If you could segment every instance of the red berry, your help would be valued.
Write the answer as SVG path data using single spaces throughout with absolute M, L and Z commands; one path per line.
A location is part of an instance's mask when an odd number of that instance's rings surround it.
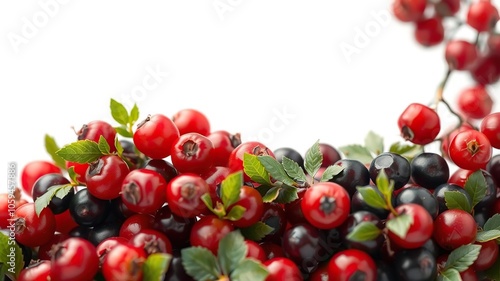
M 172 144 L 176 141 L 180 134 L 178 129 L 172 120 L 164 115 L 160 114 L 156 114 L 147 117 L 145 120 L 138 124 L 138 127 L 133 136 L 133 141 L 139 151 L 153 159 L 162 159 L 168 156 L 170 157 Z
M 51 280 L 50 274 L 51 270 L 51 261 L 49 260 L 41 260 L 39 261 L 34 263 L 23 269 L 20 273 L 17 279 L 17 281 L 42 281 Z
M 78 140 L 90 140 L 98 143 L 101 136 L 105 139 L 110 147 L 110 152 L 115 152 L 116 150 L 115 144 L 116 130 L 113 126 L 106 122 L 101 120 L 95 120 L 83 125 L 79 131 L 77 132 Z
M 220 240 L 227 234 L 234 230 L 234 228 L 230 221 L 220 219 L 213 215 L 207 215 L 200 218 L 193 226 L 191 230 L 190 237 L 191 246 L 199 246 L 204 247 L 211 251 L 213 254 L 217 255 Z
M 305 192 L 301 202 L 301 208 L 306 220 L 314 226 L 321 229 L 328 229 L 340 226 L 347 218 L 350 212 L 350 198 L 348 193 L 341 185 L 331 182 L 320 182 L 314 184 L 309 188 Z
M 53 163 L 48 161 L 40 160 L 36 160 L 28 163 L 24 166 L 21 172 L 21 183 L 23 190 L 26 194 L 31 195 L 33 186 L 36 181 L 42 176 L 46 174 L 55 173 L 63 174 L 62 173 L 61 169 Z
M 415 24 L 415 31 L 414 35 L 417 42 L 422 46 L 429 47 L 437 45 L 443 42 L 445 30 L 443 24 L 442 19 L 437 17 L 432 17 L 430 18 L 426 18 L 418 20 Z
M 477 226 L 473 216 L 467 212 L 459 209 L 449 209 L 438 215 L 434 222 L 434 226 L 433 237 L 437 244 L 444 249 L 449 250 L 455 249 L 463 245 L 471 243 L 476 240 Z
M 476 130 L 467 130 L 457 134 L 453 140 L 451 140 L 448 153 L 452 161 L 459 167 L 468 170 L 476 170 L 485 168 L 486 165 L 490 159 L 492 154 L 492 147 L 486 135 Z
M 458 108 L 461 113 L 467 118 L 474 119 L 481 119 L 491 113 L 493 106 L 493 101 L 486 89 L 484 85 L 478 85 L 476 86 L 467 88 L 461 91 L 458 96 L 457 101 Z
M 188 133 L 198 133 L 204 136 L 208 136 L 210 132 L 210 123 L 206 115 L 199 111 L 194 109 L 188 108 L 190 109 L 184 109 L 180 110 L 173 115 L 172 120 L 176 126 L 179 130 L 180 135 Z
M 395 0 L 392 5 L 392 11 L 397 19 L 403 22 L 411 22 L 416 21 L 422 17 L 427 6 L 427 0 Z
M 116 155 L 106 155 L 91 163 L 86 173 L 86 183 L 89 193 L 98 198 L 107 200 L 114 199 L 120 196 L 123 181 L 129 172 L 129 168 L 125 161 Z
M 476 46 L 470 42 L 463 40 L 451 40 L 446 44 L 445 51 L 445 58 L 447 62 L 450 69 L 459 70 L 463 70 L 467 69 L 477 60 L 478 54 Z
M 449 157 L 448 151 L 449 149 L 449 145 L 452 139 L 460 132 L 467 130 L 474 129 L 474 127 L 468 123 L 462 123 L 459 127 L 453 130 L 442 138 L 441 145 L 441 152 L 444 158 L 448 159 L 446 160 L 451 160 Z
M 434 4 L 435 10 L 437 14 L 438 15 L 442 17 L 450 17 L 454 15 L 459 11 L 461 6 L 460 1 L 461 0 L 440 0 Z
M 154 224 L 155 216 L 148 214 L 134 214 L 126 219 L 122 224 L 119 232 L 119 236 L 129 240 L 142 230 L 149 229 L 153 228 Z
M 86 178 L 85 178 L 87 170 L 90 164 L 88 163 L 80 163 L 68 161 L 66 163 L 66 168 L 67 170 L 72 167 L 76 175 L 77 175 L 76 178 L 80 183 L 85 184 L 86 182 Z
M 240 194 L 240 199 L 234 204 L 230 206 L 227 211 L 229 212 L 233 207 L 237 205 L 241 206 L 245 208 L 243 215 L 240 219 L 232 222 L 237 227 L 248 227 L 259 221 L 263 214 L 264 210 L 263 200 L 261 194 L 254 188 L 246 185 L 241 187 Z
M 128 243 L 136 247 L 143 248 L 148 256 L 155 253 L 165 253 L 172 254 L 172 245 L 169 238 L 166 235 L 159 231 L 154 229 L 142 229 L 131 238 Z
M 477 271 L 483 271 L 488 269 L 494 265 L 499 255 L 499 246 L 495 240 L 491 240 L 484 242 L 474 242 L 476 245 L 482 245 L 478 256 L 471 267 L 473 267 Z
M 195 174 L 189 173 L 185 173 L 177 176 L 169 182 L 166 188 L 166 200 L 171 211 L 178 216 L 186 218 L 193 218 L 204 212 L 207 208 L 201 198 L 205 193 L 209 193 L 210 190 L 208 185 L 204 179 Z
M 287 258 L 283 257 L 276 257 L 268 260 L 263 263 L 264 267 L 265 265 L 269 274 L 265 280 L 266 281 L 300 281 L 304 280 L 300 271 L 297 265 L 291 260 Z
M 347 281 L 354 280 L 373 281 L 377 280 L 377 270 L 376 265 L 372 257 L 363 251 L 355 249 L 346 249 L 348 250 L 343 250 L 335 254 L 330 260 L 328 264 L 328 272 L 329 280 Z
M 12 219 L 14 220 L 15 228 L 15 237 L 18 242 L 28 247 L 37 247 L 42 245 L 48 243 L 53 236 L 55 231 L 56 225 L 55 217 L 53 213 L 49 208 L 45 208 L 38 214 L 35 212 L 35 203 L 27 203 L 15 209 Z
M 267 259 L 266 253 L 264 249 L 256 242 L 251 240 L 245 239 L 245 241 L 244 242 L 247 248 L 247 253 L 246 257 L 249 258 L 253 258 L 261 262 L 265 262 Z
M 95 246 L 90 242 L 82 238 L 74 237 L 70 237 L 54 247 L 53 249 L 54 253 L 52 257 L 51 276 L 50 280 L 59 281 L 70 281 L 74 280 L 89 281 L 93 280 L 95 275 L 99 269 L 99 258 L 98 258 Z
M 440 119 L 436 111 L 425 105 L 417 103 L 411 103 L 398 118 L 398 126 L 403 138 L 415 144 L 421 145 L 425 145 L 435 140 L 440 131 Z
M 102 272 L 105 280 L 110 281 L 122 281 L 120 280 L 138 281 L 142 280 L 143 274 L 143 265 L 147 257 L 146 252 L 141 248 L 128 244 L 118 244 L 107 253 L 102 264 Z
M 184 133 L 173 144 L 171 150 L 171 161 L 175 168 L 181 173 L 192 173 L 201 174 L 209 170 L 214 164 L 214 147 L 211 141 L 205 136 L 198 133 Z
M 488 139 L 493 148 L 500 149 L 500 112 L 496 112 L 485 116 L 481 122 L 480 127 L 480 132 L 484 134 Z
M 469 70 L 472 77 L 477 83 L 484 85 L 493 84 L 497 82 L 500 78 L 500 56 L 489 54 L 481 55 Z
M 218 130 L 220 131 L 215 131 L 210 133 L 207 137 L 212 143 L 214 147 L 214 166 L 222 166 L 227 167 L 228 165 L 229 157 L 231 153 L 237 146 L 241 144 L 241 138 L 239 133 L 235 134 L 232 134 L 228 132 L 223 130 Z
M 166 202 L 165 191 L 167 184 L 164 178 L 159 173 L 148 169 L 143 168 L 130 171 L 123 181 L 122 185 L 121 198 L 124 205 L 130 210 L 137 213 L 153 214 Z
M 395 209 L 398 215 L 404 214 L 411 217 L 413 222 L 410 226 L 405 236 L 401 237 L 390 229 L 388 232 L 388 236 L 392 242 L 393 242 L 399 247 L 406 249 L 413 249 L 421 247 L 432 237 L 433 229 L 433 218 L 423 206 L 413 203 L 407 203 L 397 206 Z M 393 219 L 396 217 L 393 213 L 389 213 L 388 220 Z
M 494 28 L 496 24 L 499 19 L 499 15 L 498 11 L 494 5 L 488 0 L 477 0 L 470 4 L 467 13 L 467 17 L 466 21 L 468 25 L 480 32 L 489 31 Z
M 229 169 L 233 172 L 244 171 L 243 162 L 243 158 L 245 153 L 254 154 L 252 155 L 261 156 L 267 155 L 273 157 L 274 157 L 273 151 L 266 146 L 260 142 L 254 141 L 250 141 L 246 142 L 243 142 L 232 151 L 229 157 L 228 164 Z M 244 174 L 244 181 L 247 182 L 251 181 L 248 175 Z

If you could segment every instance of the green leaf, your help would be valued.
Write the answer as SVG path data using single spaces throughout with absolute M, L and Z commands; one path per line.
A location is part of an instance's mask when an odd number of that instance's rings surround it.
M 99 139 L 98 146 L 99 149 L 101 153 L 105 155 L 109 155 L 110 153 L 110 146 L 105 138 L 101 135 Z
M 483 227 L 484 230 L 500 230 L 500 214 L 497 213 L 490 217 L 485 223 Z
M 229 220 L 234 221 L 241 219 L 243 215 L 246 210 L 246 208 L 240 205 L 235 205 L 230 209 L 228 214 L 224 217 Z
M 274 228 L 268 225 L 261 221 L 258 221 L 258 222 L 248 227 L 244 228 L 240 228 L 241 233 L 245 238 L 253 241 L 258 242 L 263 239 L 266 235 L 271 234 L 274 230 Z
M 373 132 L 374 131 L 369 131 L 369 132 L 365 138 L 364 143 L 365 141 L 365 147 L 372 153 L 376 155 L 380 154 L 384 151 L 383 138 L 379 135 Z
M 285 171 L 281 163 L 278 162 L 275 158 L 268 155 L 263 155 L 265 156 L 259 156 L 257 157 L 261 164 L 262 164 L 273 179 L 277 180 L 289 185 L 293 185 L 295 183 L 293 179 L 291 179 Z
M 468 177 L 465 183 L 464 188 L 470 196 L 472 199 L 472 207 L 473 207 L 478 203 L 485 197 L 487 190 L 487 183 L 485 178 L 481 170 L 477 170 Z
M 245 174 L 249 177 L 255 182 L 264 185 L 272 185 L 271 180 L 270 182 L 269 174 L 266 169 L 258 159 L 257 156 L 246 152 L 243 156 L 243 165 Z
M 282 185 L 279 191 L 277 198 L 275 198 L 273 202 L 279 203 L 282 204 L 286 204 L 292 202 L 298 198 L 297 189 L 297 188 L 290 186 L 286 185 Z
M 440 281 L 462 281 L 459 271 L 453 268 L 449 268 L 449 269 L 439 272 L 439 274 L 437 280 Z
M 149 255 L 144 263 L 143 268 L 143 281 L 163 281 L 165 273 L 166 273 L 170 264 L 172 257 L 170 254 L 164 253 L 154 253 Z
M 45 144 L 45 148 L 47 152 L 51 157 L 55 164 L 64 171 L 65 169 L 66 171 L 66 162 L 63 158 L 56 154 L 56 152 L 60 149 L 55 140 L 51 135 L 46 134 L 44 140 Z
M 134 103 L 134 105 L 131 110 L 130 113 L 128 123 L 132 126 L 138 120 L 139 116 L 139 110 L 137 106 L 138 105 Z
M 70 187 L 72 187 L 71 184 L 65 184 L 61 185 L 57 185 L 49 187 L 45 193 L 36 199 L 34 203 L 35 205 L 35 209 L 37 216 L 39 216 L 43 209 L 49 205 L 51 200 L 60 189 L 64 189 Z
M 453 268 L 460 272 L 466 270 L 471 265 L 472 265 L 477 258 L 481 249 L 481 245 L 473 244 L 467 244 L 459 247 L 453 250 L 448 256 L 448 258 L 445 264 L 444 270 L 451 268 Z
M 212 280 L 216 280 L 221 274 L 221 270 L 218 264 L 217 259 L 209 249 L 200 246 L 191 247 L 185 248 L 181 250 L 181 258 L 183 266 L 186 271 L 186 273 L 193 277 L 194 279 L 199 281 Z
M 365 221 L 363 221 L 354 227 L 354 229 L 348 234 L 346 238 L 349 240 L 357 242 L 361 242 L 365 241 L 374 240 L 382 233 L 382 230 L 376 226 L 373 222 Z
M 69 179 L 70 177 L 71 182 L 75 184 L 76 185 L 80 185 L 80 182 L 78 180 L 79 175 L 74 171 L 74 167 L 73 166 L 71 167 L 67 170 L 68 174 Z
M 67 184 L 57 188 L 56 194 L 55 192 L 54 196 L 60 199 L 62 199 L 68 194 L 72 191 L 73 191 L 73 186 L 71 184 Z
M 221 200 L 223 204 L 226 209 L 230 206 L 238 201 L 240 197 L 240 193 L 243 182 L 243 176 L 242 172 L 237 172 L 228 175 L 221 183 Z
M 280 191 L 280 187 L 275 186 L 271 188 L 270 188 L 263 197 L 263 202 L 266 203 L 273 202 L 278 196 Z
M 338 148 L 347 158 L 357 160 L 363 163 L 364 164 L 370 164 L 373 159 L 373 157 L 371 153 L 367 148 L 360 145 L 355 144 L 353 145 L 342 146 Z
M 118 122 L 119 124 L 123 125 L 127 125 L 129 122 L 129 115 L 124 105 L 111 98 L 110 103 L 111 114 L 114 120 Z
M 235 270 L 231 273 L 230 278 L 231 281 L 265 281 L 268 275 L 269 274 L 266 267 L 258 261 L 250 259 L 244 259 L 238 266 Z
M 296 181 L 305 182 L 307 181 L 307 178 L 303 170 L 298 163 L 285 156 L 283 156 L 282 161 L 282 165 L 287 174 Z
M 98 143 L 91 140 L 80 140 L 67 145 L 66 145 L 56 152 L 57 156 L 58 155 L 67 161 L 75 162 L 80 163 L 90 163 L 97 160 L 103 155 L 99 148 Z
M 469 200 L 466 196 L 466 195 L 458 191 L 447 191 L 444 193 L 445 199 L 445 203 L 448 209 L 458 209 L 463 210 L 469 213 L 473 210 L 470 204 Z
M 322 182 L 328 181 L 329 180 L 341 173 L 341 172 L 346 168 L 339 165 L 329 165 L 324 171 L 320 180 Z
M 386 202 L 383 197 L 383 196 L 377 188 L 372 186 L 363 186 L 365 187 L 358 186 L 357 189 L 358 191 L 361 195 L 364 201 L 370 206 L 376 208 L 384 209 L 388 209 L 387 203 Z
M 391 145 L 389 149 L 389 152 L 395 153 L 400 155 L 406 158 L 406 159 L 410 161 L 416 156 L 424 152 L 423 146 L 417 145 L 411 145 L 403 143 L 397 142 Z
M 228 275 L 239 266 L 239 265 L 245 258 L 247 254 L 248 250 L 244 242 L 244 238 L 242 234 L 237 230 L 231 232 L 227 234 L 220 240 L 218 250 L 218 258 L 221 268 L 223 275 Z
M 410 227 L 413 223 L 413 217 L 407 214 L 401 214 L 396 217 L 389 219 L 386 223 L 386 227 L 392 232 L 401 238 L 405 238 L 408 231 Z
M 385 174 L 385 169 L 381 169 L 378 174 L 376 180 L 376 185 L 379 190 L 382 194 L 387 202 L 389 202 L 389 200 L 392 196 L 394 189 L 394 182 L 389 180 L 386 173 Z
M 494 230 L 488 230 L 478 231 L 476 235 L 476 241 L 479 242 L 486 242 L 492 240 L 499 239 L 500 237 L 500 230 L 496 229 L 492 229 Z
M 119 157 L 124 158 L 122 157 L 124 150 L 124 149 L 122 145 L 121 144 L 120 140 L 117 138 L 115 138 L 114 142 L 116 150 L 117 153 Z
M 494 264 L 488 269 L 484 271 L 485 275 L 491 280 L 500 280 L 500 259 L 498 258 L 497 258 Z
M 15 240 L 4 233 L 0 232 L 0 264 L 5 274 L 12 280 L 16 280 L 24 266 L 24 262 L 22 250 Z
M 202 202 L 204 202 L 208 209 L 213 212 L 213 203 L 211 198 L 210 193 L 206 192 L 208 193 L 203 194 L 201 197 Z
M 133 137 L 133 134 L 130 132 L 128 130 L 125 126 L 120 126 L 118 127 L 114 127 L 117 133 L 122 136 L 124 137 L 131 138 Z
M 307 151 L 305 155 L 304 164 L 305 169 L 309 175 L 313 178 L 316 174 L 320 168 L 322 164 L 323 158 L 319 145 L 319 140 L 317 140 Z

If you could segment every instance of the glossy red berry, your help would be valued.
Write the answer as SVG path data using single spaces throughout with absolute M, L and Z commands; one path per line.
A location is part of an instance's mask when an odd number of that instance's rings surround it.
M 217 255 L 220 240 L 234 229 L 230 221 L 220 219 L 213 215 L 207 215 L 200 218 L 193 226 L 191 230 L 190 237 L 191 246 L 199 246 L 204 247 L 211 251 L 213 254 Z
M 480 132 L 484 134 L 488 139 L 493 148 L 500 149 L 500 112 L 495 112 L 497 113 L 492 113 L 484 117 L 480 124 Z
M 125 206 L 130 210 L 137 213 L 153 214 L 166 202 L 165 191 L 167 184 L 161 174 L 152 170 L 142 168 L 130 171 L 123 181 L 122 185 L 121 198 Z
M 153 228 L 154 224 L 155 216 L 148 214 L 134 214 L 126 219 L 122 224 L 119 232 L 119 236 L 129 240 L 141 231 L 145 229 L 149 229 Z
M 301 281 L 305 279 L 302 276 L 301 272 L 296 264 L 291 260 L 285 257 L 277 257 L 266 260 L 263 264 L 267 269 L 268 275 L 265 281 L 280 281 L 284 280 L 291 281 Z
M 155 114 L 148 117 L 139 124 L 137 129 L 134 133 L 133 137 L 133 141 L 139 151 L 153 159 L 162 159 L 170 156 L 172 144 L 176 141 L 180 134 L 178 129 L 172 120 L 164 115 L 160 114 Z
M 120 280 L 138 281 L 142 280 L 143 274 L 143 265 L 147 257 L 146 253 L 142 248 L 136 247 L 130 244 L 118 244 L 107 253 L 102 264 L 102 273 L 106 281 L 122 281 Z
M 476 170 L 484 168 L 490 159 L 492 154 L 492 147 L 486 135 L 476 130 L 467 130 L 457 134 L 453 140 L 451 140 L 448 153 L 452 161 L 459 167 L 468 170 Z
M 48 161 L 42 160 L 35 160 L 28 163 L 22 168 L 20 178 L 21 176 L 21 185 L 23 190 L 26 194 L 31 195 L 33 186 L 36 181 L 42 176 L 46 174 L 57 173 L 62 174 L 61 169 L 53 163 Z
M 499 18 L 499 14 L 497 9 L 491 1 L 487 0 L 477 0 L 470 4 L 467 13 L 467 17 L 466 21 L 468 25 L 480 32 L 492 30 L 495 26 Z
M 181 173 L 192 173 L 201 174 L 209 170 L 214 164 L 214 147 L 211 141 L 205 136 L 198 133 L 193 133 L 189 132 L 181 135 L 173 144 L 171 150 L 171 161 L 175 168 Z
M 95 120 L 83 125 L 77 133 L 77 140 L 90 140 L 98 143 L 101 136 L 105 139 L 110 147 L 110 152 L 115 152 L 116 150 L 115 144 L 116 130 L 112 125 L 104 121 L 100 120 Z
M 305 192 L 301 202 L 301 208 L 306 220 L 314 226 L 321 229 L 328 229 L 340 226 L 347 218 L 350 212 L 350 198 L 348 193 L 341 185 L 331 182 L 320 182 L 314 184 L 309 188 Z
M 457 70 L 464 70 L 469 68 L 476 60 L 478 56 L 478 52 L 476 46 L 472 43 L 468 41 L 464 40 L 452 40 L 447 43 L 445 49 L 445 58 L 448 65 L 450 69 Z
M 491 113 L 493 106 L 493 101 L 490 95 L 486 89 L 484 85 L 477 85 L 477 86 L 466 88 L 461 91 L 458 95 L 457 100 L 457 105 L 458 109 L 466 118 L 473 119 L 481 119 Z
M 500 56 L 496 56 L 488 53 L 484 55 L 480 55 L 476 62 L 472 66 L 469 71 L 474 81 L 475 81 L 479 84 L 486 85 L 490 85 L 496 83 L 500 78 Z
M 414 35 L 417 42 L 421 45 L 426 47 L 430 47 L 435 46 L 443 42 L 445 30 L 443 24 L 442 19 L 437 17 L 432 17 L 428 18 L 424 18 L 419 20 L 415 23 L 415 28 Z
M 122 185 L 123 181 L 129 172 L 129 168 L 125 161 L 116 155 L 106 155 L 91 163 L 86 173 L 86 183 L 89 193 L 98 198 L 107 200 L 114 199 L 120 196 L 120 192 L 122 191 Z
M 346 249 L 348 250 L 343 250 L 335 254 L 330 260 L 328 264 L 328 272 L 329 280 L 347 281 L 354 280 L 374 281 L 377 280 L 377 270 L 376 265 L 372 257 L 363 251 L 355 249 Z
M 198 110 L 190 108 L 186 108 L 178 111 L 173 115 L 172 120 L 176 126 L 179 130 L 180 135 L 188 133 L 198 133 L 204 136 L 208 136 L 211 130 L 210 125 L 208 118 L 205 114 Z
M 159 231 L 154 229 L 143 229 L 136 234 L 127 242 L 136 247 L 143 248 L 148 256 L 155 253 L 165 253 L 172 254 L 172 245 L 169 238 L 166 235 Z
M 417 103 L 412 103 L 402 112 L 398 119 L 398 126 L 403 138 L 415 144 L 421 145 L 425 145 L 435 140 L 441 129 L 440 123 L 440 119 L 436 111 L 425 105 Z
M 51 270 L 51 261 L 49 260 L 41 260 L 32 264 L 31 264 L 22 270 L 19 275 L 17 279 L 17 281 L 42 281 L 51 280 L 50 274 Z
M 404 22 L 412 22 L 416 21 L 422 17 L 427 6 L 427 0 L 395 0 L 392 5 L 392 11 L 394 15 L 399 21 Z
M 245 241 L 244 242 L 247 248 L 247 253 L 246 257 L 255 259 L 261 262 L 265 262 L 267 259 L 266 253 L 264 249 L 256 242 L 252 240 L 245 239 Z
M 389 229 L 388 234 L 389 239 L 399 247 L 405 249 L 413 249 L 421 247 L 432 237 L 434 225 L 433 224 L 433 218 L 423 206 L 413 203 L 408 203 L 397 206 L 395 209 L 398 215 L 404 214 L 411 217 L 412 222 L 406 234 L 402 237 Z M 396 217 L 393 213 L 389 213 L 388 220 L 392 219 Z
M 237 146 L 241 144 L 241 138 L 239 133 L 232 134 L 227 131 L 223 130 L 219 130 L 210 133 L 207 137 L 212 143 L 214 147 L 214 153 L 213 157 L 215 166 L 220 166 L 227 167 L 228 165 L 229 157 L 231 153 Z
M 82 184 L 84 184 L 86 183 L 86 179 L 85 178 L 86 172 L 90 164 L 88 163 L 80 163 L 68 161 L 66 163 L 66 168 L 67 170 L 72 167 L 73 167 L 73 171 L 74 171 L 76 175 L 76 179 Z
M 435 1 L 434 6 L 437 15 L 441 16 L 442 17 L 449 17 L 454 15 L 458 12 L 459 12 L 461 7 L 460 0 L 440 0 L 436 2 Z
M 462 123 L 459 127 L 453 130 L 449 133 L 443 136 L 441 143 L 441 152 L 444 158 L 448 160 L 451 160 L 448 153 L 449 147 L 449 145 L 452 139 L 460 132 L 467 130 L 474 129 L 474 127 L 468 123 Z
M 228 164 L 229 169 L 233 172 L 244 171 L 243 162 L 243 158 L 245 153 L 252 154 L 258 156 L 265 156 L 265 155 L 269 156 L 274 157 L 273 151 L 267 147 L 267 146 L 260 142 L 254 141 L 248 141 L 242 143 L 234 149 L 231 153 L 229 157 Z M 247 182 L 251 181 L 250 177 L 244 173 L 244 181 Z
M 171 211 L 178 216 L 186 218 L 193 218 L 204 212 L 207 208 L 201 198 L 205 193 L 209 193 L 210 190 L 208 185 L 205 180 L 196 174 L 189 173 L 185 173 L 179 175 L 171 180 L 166 187 L 166 200 Z
M 56 223 L 54 213 L 48 208 L 44 208 L 38 215 L 36 212 L 34 203 L 26 203 L 15 210 L 12 218 L 14 222 L 15 227 L 14 231 L 16 240 L 20 243 L 28 247 L 37 247 L 42 245 L 48 243 L 53 236 L 55 231 Z
M 259 221 L 264 212 L 264 208 L 262 196 L 255 188 L 245 185 L 241 187 L 240 194 L 240 199 L 236 203 L 229 207 L 227 211 L 229 212 L 233 207 L 237 205 L 241 206 L 245 208 L 243 215 L 240 219 L 232 222 L 237 227 L 248 227 Z
M 446 250 L 453 250 L 463 245 L 471 243 L 476 240 L 477 226 L 473 216 L 467 212 L 459 209 L 449 209 L 438 215 L 434 222 L 433 238 L 439 246 Z
M 51 280 L 58 281 L 69 281 L 73 280 L 92 281 L 99 268 L 99 260 L 95 246 L 86 239 L 75 237 L 70 237 L 54 247 L 53 249 L 54 253 L 51 262 Z

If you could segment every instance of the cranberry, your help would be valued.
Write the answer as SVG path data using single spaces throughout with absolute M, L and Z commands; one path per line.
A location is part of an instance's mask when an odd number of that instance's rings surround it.
M 392 5 L 392 11 L 397 19 L 403 22 L 411 22 L 416 21 L 422 17 L 427 6 L 427 0 L 395 0 Z
M 121 197 L 125 206 L 132 211 L 139 213 L 153 214 L 166 202 L 165 195 L 165 191 L 167 184 L 161 174 L 152 170 L 142 168 L 130 171 L 122 182 Z
M 86 183 L 89 193 L 100 199 L 109 200 L 119 197 L 122 189 L 122 182 L 130 171 L 128 165 L 118 155 L 106 155 L 91 163 L 86 173 Z
M 213 254 L 217 255 L 218 250 L 219 242 L 225 235 L 234 230 L 234 228 L 230 221 L 220 219 L 213 215 L 208 215 L 200 218 L 193 226 L 191 230 L 190 236 L 191 246 L 199 246 L 204 247 L 210 250 Z
M 48 208 L 44 208 L 38 215 L 35 210 L 35 203 L 26 203 L 15 210 L 12 218 L 14 221 L 15 229 L 14 229 L 16 241 L 28 247 L 37 247 L 42 245 L 48 243 L 53 236 L 55 231 L 55 218 L 53 212 Z
M 445 30 L 443 24 L 442 19 L 438 17 L 432 17 L 428 18 L 423 18 L 417 21 L 415 25 L 415 38 L 417 42 L 423 46 L 428 47 L 435 46 L 443 42 Z
M 466 118 L 473 119 L 481 119 L 485 117 L 492 112 L 493 105 L 493 101 L 490 95 L 487 91 L 484 85 L 477 85 L 477 86 L 466 88 L 461 91 L 458 96 L 457 101 L 457 106 L 459 110 Z
M 417 103 L 412 103 L 402 112 L 398 119 L 398 126 L 403 138 L 415 144 L 424 145 L 428 144 L 436 138 L 440 131 L 440 119 L 436 111 L 425 105 Z
M 197 133 L 185 133 L 178 138 L 173 144 L 171 150 L 171 161 L 175 168 L 181 173 L 191 173 L 202 174 L 211 168 L 214 164 L 214 147 L 209 138 Z
M 90 140 L 98 143 L 100 138 L 102 135 L 110 147 L 110 152 L 115 152 L 116 150 L 115 144 L 116 130 L 113 126 L 106 122 L 101 120 L 95 120 L 83 125 L 77 133 L 77 140 Z
M 46 174 L 57 173 L 62 174 L 61 169 L 53 163 L 48 161 L 40 160 L 36 160 L 28 163 L 24 166 L 21 172 L 21 184 L 23 191 L 27 194 L 31 196 L 34 183 L 42 176 Z
M 443 212 L 435 219 L 434 224 L 433 237 L 440 247 L 447 250 L 452 250 L 458 248 L 458 247 L 475 241 L 477 230 L 476 223 L 473 216 L 467 212 L 459 209 L 450 209 Z
M 171 211 L 177 215 L 186 218 L 193 218 L 203 213 L 207 208 L 201 198 L 204 194 L 209 192 L 209 187 L 205 180 L 196 174 L 189 173 L 185 173 L 177 176 L 169 182 L 165 189 L 166 193 L 166 200 Z
M 323 229 L 333 228 L 341 225 L 347 218 L 350 212 L 350 197 L 346 190 L 338 184 L 331 182 L 321 182 L 314 184 L 306 190 L 301 203 L 302 212 L 307 221 L 316 227 Z
M 150 255 L 156 253 L 167 253 L 172 254 L 172 245 L 169 238 L 164 234 L 158 230 L 150 229 L 142 229 L 131 238 L 128 243 L 136 247 L 143 248 L 147 255 Z
M 130 244 L 119 244 L 115 246 L 106 254 L 102 264 L 102 272 L 105 280 L 117 280 L 115 281 L 123 280 L 138 281 L 142 280 L 143 274 L 143 270 L 142 266 L 147 257 L 146 253 L 142 248 L 134 246 Z
M 172 120 L 178 129 L 181 136 L 187 133 L 197 133 L 205 136 L 209 135 L 211 130 L 209 121 L 206 115 L 200 111 L 195 109 L 190 108 L 186 108 L 178 111 L 172 116 Z
M 448 153 L 451 159 L 458 167 L 469 170 L 476 170 L 484 168 L 490 159 L 492 152 L 492 147 L 487 137 L 479 131 L 473 130 L 467 130 L 457 134 L 450 142 Z
M 432 237 L 434 226 L 432 217 L 426 209 L 420 205 L 413 203 L 407 203 L 396 207 L 395 209 L 398 215 L 404 214 L 412 217 L 413 222 L 410 226 L 405 236 L 401 237 L 392 231 L 388 230 L 388 236 L 392 242 L 393 242 L 399 247 L 406 249 L 412 249 L 421 247 Z M 388 217 L 389 220 L 396 216 L 392 213 Z
M 146 118 L 145 120 L 138 124 L 138 127 L 133 136 L 133 141 L 139 151 L 143 153 L 147 156 L 153 159 L 161 159 L 170 156 L 172 144 L 175 142 L 180 135 L 178 129 L 172 120 L 164 115 L 160 114 L 155 114 Z
M 304 280 L 300 271 L 296 264 L 291 260 L 287 258 L 283 257 L 276 257 L 268 260 L 263 263 L 264 267 L 265 265 L 269 274 L 265 280 L 266 281 L 278 281 L 282 280 L 293 281 L 300 281 Z
M 497 113 L 493 113 L 489 114 L 483 118 L 480 124 L 480 132 L 484 134 L 488 139 L 493 148 L 500 149 L 500 112 L 495 112 Z
M 237 146 L 231 153 L 229 157 L 228 164 L 229 169 L 230 168 L 231 172 L 244 171 L 243 162 L 243 158 L 245 153 L 252 154 L 258 156 L 268 155 L 269 156 L 274 157 L 273 151 L 263 144 L 259 142 L 253 141 L 247 141 L 249 142 L 244 142 Z M 244 174 L 244 181 L 247 182 L 251 181 L 248 175 Z
M 51 265 L 51 280 L 59 280 L 63 281 L 68 280 L 68 281 L 75 280 L 89 281 L 93 280 L 95 275 L 99 269 L 99 258 L 97 254 L 95 246 L 88 241 L 81 238 L 72 237 L 65 240 L 53 248 L 54 253 L 52 256 Z
M 375 281 L 377 277 L 377 271 L 375 262 L 366 252 L 355 249 L 346 249 L 348 250 L 343 250 L 335 254 L 330 260 L 328 266 L 328 275 L 336 280 L 343 281 L 358 280 L 371 281 Z
M 241 187 L 239 199 L 236 203 L 229 207 L 227 211 L 230 212 L 233 207 L 237 205 L 244 207 L 245 211 L 240 219 L 233 221 L 233 225 L 240 228 L 248 227 L 259 221 L 261 217 L 264 212 L 264 207 L 263 200 L 261 195 L 255 188 L 245 185 Z
M 153 228 L 154 224 L 154 216 L 147 214 L 136 214 L 127 218 L 122 224 L 119 231 L 119 236 L 129 240 L 142 230 L 147 229 Z
M 495 26 L 499 18 L 499 13 L 494 4 L 487 0 L 476 0 L 472 2 L 468 8 L 466 21 L 468 25 L 480 32 L 492 30 Z
M 448 65 L 450 69 L 455 70 L 464 70 L 469 68 L 476 60 L 478 56 L 478 52 L 476 46 L 472 43 L 468 41 L 464 40 L 454 40 L 447 42 L 445 49 L 445 58 Z

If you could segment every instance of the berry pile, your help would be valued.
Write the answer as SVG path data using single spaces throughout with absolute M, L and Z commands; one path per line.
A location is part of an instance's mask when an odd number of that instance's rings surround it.
M 390 281 L 395 280 L 500 280 L 500 153 L 500 112 L 492 112 L 493 100 L 486 89 L 500 79 L 500 36 L 493 30 L 499 18 L 497 8 L 488 0 L 478 0 L 468 3 L 452 0 L 394 0 L 393 13 L 401 21 L 415 24 L 417 41 L 428 48 L 446 42 L 445 60 L 449 68 L 432 104 L 413 103 L 403 110 L 395 124 L 401 134 L 401 141 L 385 147 L 383 138 L 372 131 L 368 132 L 363 145 L 334 146 L 317 140 L 304 154 L 290 147 L 268 148 L 265 143 L 252 140 L 242 141 L 241 135 L 222 130 L 213 131 L 208 116 L 196 109 L 183 109 L 170 116 L 158 113 L 141 118 L 136 104 L 130 110 L 112 98 L 109 105 L 115 125 L 103 120 L 91 120 L 76 132 L 75 141 L 61 146 L 49 135 L 45 135 L 45 146 L 52 161 L 35 160 L 23 166 L 21 173 L 21 186 L 13 193 L 0 194 L 0 273 L 8 280 L 82 280 L 181 280 L 185 281 L 294 280 Z M 445 100 L 443 93 L 453 71 L 469 71 L 476 84 L 459 95 L 455 107 Z M 444 132 L 437 107 L 442 104 L 459 119 L 452 131 Z M 475 29 L 478 35 L 475 42 L 452 38 L 458 25 Z M 440 152 L 433 152 L 428 149 L 432 143 L 439 143 Z M 457 26 L 446 30 L 444 22 L 451 19 Z M 461 21 L 458 16 L 466 8 L 466 20 Z

